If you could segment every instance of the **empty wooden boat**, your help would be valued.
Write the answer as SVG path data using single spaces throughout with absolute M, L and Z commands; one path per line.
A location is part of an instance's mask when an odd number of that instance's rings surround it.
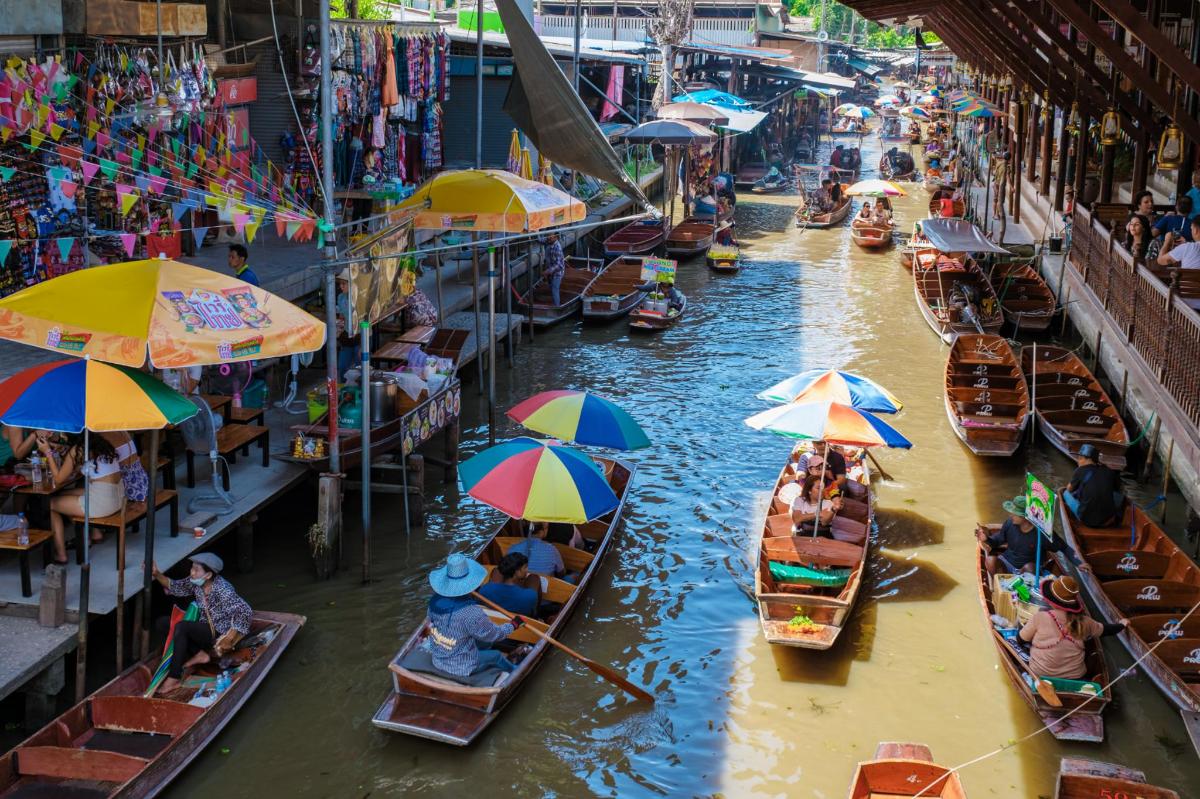
M 1105 528 L 1088 528 L 1060 501 L 1064 537 L 1092 571 L 1077 570 L 1077 578 L 1103 620 L 1112 623 L 1124 617 L 1130 620 L 1129 627 L 1117 635 L 1140 667 L 1175 707 L 1186 715 L 1200 712 L 1200 616 L 1194 615 L 1181 623 L 1183 615 L 1200 600 L 1200 567 L 1173 540 L 1138 507 L 1127 507 L 1121 525 Z
M 145 697 L 161 658 L 157 654 L 135 664 L 0 758 L 0 797 L 62 797 L 66 799 L 128 799 L 157 796 L 213 740 L 260 685 L 306 619 L 300 615 L 255 611 L 250 632 L 227 658 L 232 684 L 210 700 L 208 693 L 220 671 L 216 662 L 198 667 L 169 698 Z
M 795 532 L 790 503 L 780 497 L 780 490 L 796 480 L 794 462 L 799 455 L 809 450 L 810 444 L 799 444 L 777 479 L 761 536 L 755 582 L 755 594 L 762 628 L 768 643 L 810 649 L 825 650 L 831 648 L 848 622 L 863 583 L 873 507 L 864 453 L 847 459 L 849 481 L 843 509 L 835 517 L 831 526 L 832 538 Z
M 851 211 L 852 202 L 850 197 L 844 195 L 840 201 L 830 212 L 820 212 L 814 207 L 807 205 L 801 205 L 796 212 L 796 226 L 801 228 L 820 229 L 832 227 L 844 221 Z
M 1129 437 L 1123 420 L 1099 382 L 1079 357 L 1072 351 L 1060 347 L 1037 345 L 1023 348 L 1022 366 L 1029 384 L 1034 409 L 1041 431 L 1054 447 L 1072 459 L 1077 458 L 1079 448 L 1086 443 L 1094 444 L 1099 451 L 1101 462 L 1113 469 L 1122 470 L 1125 465 L 1125 453 L 1129 445 Z
M 905 799 L 918 796 L 930 799 L 966 799 L 966 793 L 957 774 L 948 768 L 934 763 L 930 749 L 921 743 L 885 743 L 878 744 L 873 760 L 859 763 L 851 783 L 849 799 Z
M 944 398 L 947 415 L 956 434 L 973 454 L 987 456 L 1010 456 L 1018 449 L 1022 441 L 1030 410 L 1028 389 L 1017 358 L 1006 339 L 996 335 L 962 334 L 953 341 L 946 365 Z
M 671 309 L 665 300 L 657 300 L 653 301 L 648 297 L 636 308 L 629 314 L 630 332 L 655 333 L 673 326 L 680 320 L 686 311 L 687 305 L 687 298 L 683 295 L 681 307 Z
M 851 224 L 851 239 L 856 245 L 865 249 L 877 249 L 891 245 L 893 238 L 893 228 L 892 224 L 882 225 L 877 225 L 861 221 L 856 217 Z
M 997 263 L 991 274 L 992 283 L 1006 320 L 1018 331 L 1038 332 L 1046 330 L 1055 315 L 1056 301 L 1051 290 L 1035 269 L 1028 262 Z
M 711 246 L 716 228 L 711 222 L 707 222 L 695 217 L 689 217 L 672 229 L 666 237 L 665 246 L 667 253 L 673 255 L 684 258 L 696 255 L 705 251 Z
M 643 284 L 641 277 L 643 257 L 621 256 L 611 262 L 583 294 L 582 303 L 582 314 L 585 321 L 605 322 L 618 318 L 627 314 L 640 303 L 647 293 L 637 287 Z
M 1015 595 L 1003 587 L 1015 579 L 1013 575 L 997 575 L 991 583 L 985 566 L 985 551 L 979 546 L 977 553 L 976 575 L 983 620 L 989 631 L 1000 661 L 1001 668 L 1020 697 L 1039 717 L 1058 740 L 1101 742 L 1104 737 L 1103 713 L 1110 701 L 1110 696 L 1092 692 L 1096 687 L 1109 685 L 1109 676 L 1102 648 L 1095 638 L 1086 641 L 1086 680 L 1078 683 L 1078 690 L 1069 690 L 1064 682 L 1059 682 L 1055 687 L 1062 707 L 1055 707 L 1046 702 L 1033 686 L 1039 675 L 1031 675 L 1027 667 L 1029 659 L 1026 649 L 1015 643 L 1015 632 L 1007 636 L 998 631 L 991 620 L 993 616 L 1002 617 L 1015 628 L 1022 626 L 1033 614 L 1035 606 L 1014 599 Z
M 1003 315 L 993 289 L 986 276 L 976 262 L 964 255 L 955 259 L 940 253 L 930 268 L 913 270 L 915 296 L 922 315 L 933 330 L 949 345 L 957 335 L 965 333 L 998 334 L 1003 324 Z
M 1062 758 L 1057 776 L 1054 799 L 1180 799 L 1179 794 L 1172 790 L 1149 785 L 1143 772 L 1128 767 L 1080 758 Z
M 598 276 L 600 262 L 588 259 L 568 258 L 559 290 L 559 302 L 555 305 L 549 282 L 544 276 L 522 295 L 518 302 L 518 313 L 528 317 L 535 326 L 549 326 L 576 315 L 582 304 L 582 297 Z
M 670 229 L 669 223 L 664 219 L 644 219 L 635 221 L 619 229 L 608 237 L 603 244 L 606 257 L 612 258 L 621 255 L 650 255 L 663 244 L 666 234 Z
M 551 647 L 544 640 L 522 627 L 515 630 L 509 641 L 529 644 L 533 647 L 512 673 L 496 675 L 495 684 L 472 686 L 428 672 L 428 657 L 422 658 L 419 650 L 430 629 L 424 619 L 389 664 L 393 689 L 371 720 L 377 727 L 465 747 L 477 738 L 517 694 Z M 578 527 L 591 551 L 557 544 L 567 570 L 580 574 L 576 584 L 550 577 L 543 578 L 543 598 L 563 605 L 549 625 L 531 618 L 525 623 L 558 639 L 598 570 L 601 561 L 612 544 L 620 526 L 636 467 L 622 461 L 596 457 L 621 503 L 603 518 Z M 511 519 L 500 526 L 489 540 L 475 553 L 475 559 L 491 570 L 518 540 L 521 521 Z M 488 611 L 496 624 L 504 624 L 505 618 Z

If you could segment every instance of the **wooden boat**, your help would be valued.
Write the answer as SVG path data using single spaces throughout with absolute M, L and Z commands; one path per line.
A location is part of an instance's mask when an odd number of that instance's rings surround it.
M 966 793 L 956 772 L 934 763 L 930 749 L 926 745 L 915 743 L 885 743 L 878 744 L 873 760 L 858 763 L 851 784 L 849 799 L 903 799 L 920 796 L 929 799 L 966 799 Z
M 956 434 L 973 454 L 985 456 L 1010 456 L 1019 448 L 1029 418 L 1030 406 L 1027 385 L 1016 356 L 1005 338 L 995 335 L 961 334 L 954 341 L 950 349 L 945 371 L 944 399 L 947 416 Z
M 716 228 L 711 222 L 707 222 L 695 217 L 689 217 L 674 227 L 666 237 L 665 246 L 667 253 L 682 258 L 690 257 L 705 251 L 711 246 Z
M 851 129 L 849 118 L 842 117 L 831 128 L 832 135 L 860 135 L 864 136 L 871 133 L 871 127 L 864 121 L 860 120 L 855 128 Z
M 641 276 L 643 257 L 621 256 L 610 262 L 583 294 L 582 303 L 582 313 L 584 321 L 609 321 L 628 314 L 646 296 L 646 292 L 636 288 L 643 283 Z
M 923 177 L 923 185 L 926 190 L 931 193 L 936 193 L 945 187 L 943 175 L 940 169 L 932 168 L 927 168 Z
M 998 263 L 991 273 L 991 280 L 1000 302 L 1006 320 L 1013 325 L 1016 331 L 1040 332 L 1047 329 L 1055 314 L 1056 300 L 1051 290 L 1035 269 L 1027 262 Z
M 1060 688 L 1055 691 L 1063 707 L 1053 707 L 1030 684 L 1039 675 L 1031 675 L 1027 668 L 1028 656 L 993 626 L 992 615 L 1004 617 L 1011 624 L 1020 626 L 1031 617 L 1034 609 L 1027 603 L 1015 604 L 1009 591 L 995 588 L 1012 581 L 1013 575 L 997 575 L 991 583 L 985 565 L 985 553 L 983 547 L 977 549 L 977 583 L 984 624 L 988 629 L 1000 660 L 1001 667 L 1020 697 L 1038 715 L 1054 737 L 1060 740 L 1102 742 L 1104 737 L 1103 713 L 1111 700 L 1109 696 Z M 1109 676 L 1102 648 L 1096 638 L 1086 642 L 1085 662 L 1087 666 L 1086 679 L 1101 686 L 1109 685 Z
M 964 198 L 954 198 L 955 190 L 941 185 L 934 193 L 930 200 L 928 208 L 930 218 L 945 218 L 942 212 L 942 200 L 948 200 L 952 203 L 951 208 L 952 213 L 950 218 L 964 218 L 966 213 L 966 202 Z
M 1123 617 L 1131 620 L 1128 628 L 1117 635 L 1128 651 L 1167 699 L 1186 717 L 1200 712 L 1200 618 L 1194 615 L 1179 625 L 1182 615 L 1200 600 L 1200 567 L 1140 507 L 1128 506 L 1120 526 L 1093 528 L 1085 525 L 1060 501 L 1064 537 L 1091 570 L 1076 570 L 1078 580 L 1102 619 L 1112 624 Z
M 1062 758 L 1056 781 L 1054 799 L 1180 799 L 1179 794 L 1172 790 L 1149 785 L 1143 772 L 1128 767 L 1080 758 Z
M 517 303 L 518 313 L 528 317 L 535 326 L 550 326 L 577 314 L 582 304 L 582 296 L 597 278 L 599 270 L 590 268 L 596 262 L 586 259 L 568 258 L 559 291 L 559 304 L 554 304 L 549 282 L 544 276 L 540 279 L 521 296 Z
M 851 211 L 852 202 L 850 197 L 844 195 L 841 202 L 828 213 L 811 213 L 811 208 L 802 205 L 796 212 L 796 226 L 802 228 L 819 229 L 830 228 L 844 221 Z
M 780 172 L 773 175 L 769 173 L 753 183 L 751 187 L 751 192 L 759 194 L 772 194 L 784 191 L 792 187 L 792 182 L 787 176 Z
M 1022 349 L 1022 367 L 1031 389 L 1034 410 L 1042 433 L 1056 449 L 1073 459 L 1077 458 L 1079 449 L 1084 443 L 1092 443 L 1099 450 L 1101 462 L 1113 469 L 1122 470 L 1125 465 L 1125 454 L 1130 441 L 1124 422 L 1101 385 L 1084 363 L 1074 352 L 1060 347 L 1038 345 Z M 1033 365 L 1036 352 L 1036 377 Z
M 931 268 L 913 270 L 915 296 L 922 315 L 930 326 L 947 344 L 952 343 L 955 336 L 964 333 L 998 334 L 1004 320 L 996 296 L 986 276 L 975 261 L 965 256 L 960 260 L 939 254 Z
M 673 313 L 669 311 L 665 312 L 647 307 L 647 301 L 643 301 L 642 306 L 637 307 L 629 314 L 631 332 L 640 332 L 651 333 L 660 331 L 673 326 L 682 318 L 687 308 L 687 299 L 684 295 L 682 306 Z
M 862 477 L 850 481 L 844 507 L 831 524 L 832 538 L 795 534 L 790 506 L 778 497 L 780 489 L 795 480 L 794 457 L 784 467 L 776 483 L 760 541 L 754 591 L 762 628 L 768 643 L 810 649 L 825 650 L 831 648 L 847 623 L 863 583 L 873 508 L 865 456 L 860 453 L 856 459 L 847 458 L 847 466 Z M 800 577 L 776 578 L 770 569 L 773 563 L 780 572 L 780 566 L 803 566 L 805 573 Z M 806 451 L 810 444 L 799 444 L 792 455 Z
M 735 274 L 741 269 L 741 252 L 736 243 L 731 245 L 714 243 L 709 249 L 706 255 L 706 261 L 708 268 L 717 273 Z
M 851 223 L 851 240 L 857 245 L 865 249 L 876 249 L 888 246 L 892 243 L 893 235 L 893 228 L 891 224 L 880 226 L 860 221 L 857 216 Z
M 462 746 L 469 745 L 491 724 L 536 669 L 551 647 L 533 633 L 519 627 L 508 640 L 534 646 L 514 671 L 500 678 L 496 684 L 476 687 L 417 670 L 421 665 L 416 655 L 429 631 L 427 620 L 423 620 L 389 664 L 393 688 L 371 721 L 380 728 Z M 589 552 L 557 544 L 567 569 L 579 573 L 577 585 L 551 577 L 543 577 L 544 599 L 562 604 L 562 609 L 548 625 L 530 618 L 525 623 L 558 639 L 598 570 L 601 562 L 618 533 L 636 468 L 623 461 L 596 457 L 621 504 L 606 516 L 577 528 L 593 547 Z M 519 539 L 520 521 L 510 519 L 501 525 L 473 557 L 491 570 Z M 505 621 L 498 614 L 493 619 L 498 625 Z
M 253 614 L 250 633 L 230 656 L 232 684 L 205 707 L 188 703 L 219 674 L 216 662 L 199 667 L 170 698 L 144 697 L 161 658 L 157 655 L 138 662 L 0 758 L 0 797 L 61 797 L 65 799 L 130 799 L 157 796 L 215 738 L 260 685 L 306 620 L 303 616 L 258 611 Z
M 895 182 L 913 180 L 916 171 L 915 166 L 909 157 L 909 169 L 899 172 L 891 172 L 891 165 L 886 152 L 880 158 L 878 170 L 880 174 L 885 180 L 889 180 Z
M 742 187 L 751 187 L 764 177 L 770 171 L 770 164 L 762 161 L 754 161 L 743 164 L 738 168 L 735 179 L 735 186 Z
M 603 243 L 605 256 L 610 258 L 622 255 L 650 255 L 664 242 L 666 234 L 670 229 L 669 223 L 664 219 L 644 219 L 635 221 L 621 228 L 609 236 Z

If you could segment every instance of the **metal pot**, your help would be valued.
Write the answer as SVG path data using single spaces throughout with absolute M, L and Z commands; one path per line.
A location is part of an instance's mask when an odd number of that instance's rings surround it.
M 383 423 L 393 420 L 396 416 L 396 395 L 399 388 L 393 383 L 373 380 L 370 384 L 370 402 L 371 422 L 377 424 Z

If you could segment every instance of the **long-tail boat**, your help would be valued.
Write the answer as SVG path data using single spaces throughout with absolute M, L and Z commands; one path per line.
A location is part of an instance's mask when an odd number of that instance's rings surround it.
M 906 799 L 919 796 L 929 799 L 966 799 L 966 793 L 957 774 L 948 768 L 934 763 L 930 749 L 923 744 L 883 742 L 878 745 L 873 760 L 859 763 L 851 783 L 849 799 Z
M 1019 448 L 1029 418 L 1030 408 L 1028 389 L 1017 358 L 1007 340 L 997 335 L 961 334 L 953 341 L 946 364 L 944 397 L 947 415 L 956 434 L 975 455 L 1010 456 Z
M 543 276 L 521 296 L 518 302 L 519 313 L 529 316 L 535 326 L 549 326 L 571 317 L 578 313 L 582 304 L 582 296 L 597 278 L 599 270 L 590 269 L 592 262 L 586 259 L 568 258 L 559 289 L 559 302 L 555 305 L 549 281 Z
M 1172 790 L 1148 784 L 1144 773 L 1128 767 L 1080 758 L 1062 758 L 1056 781 L 1054 799 L 1180 799 L 1180 795 Z
M 1121 525 L 1103 528 L 1087 527 L 1060 501 L 1064 537 L 1091 570 L 1076 570 L 1079 581 L 1103 620 L 1112 623 L 1127 617 L 1131 625 L 1117 636 L 1148 677 L 1178 710 L 1191 730 L 1200 711 L 1200 616 L 1183 617 L 1200 599 L 1200 567 L 1141 508 L 1131 505 L 1126 507 Z
M 624 255 L 649 255 L 662 245 L 670 228 L 670 223 L 663 218 L 637 220 L 619 229 L 605 239 L 603 246 L 606 257 L 612 258 Z
M 584 321 L 611 321 L 627 314 L 641 302 L 647 293 L 638 288 L 644 282 L 641 278 L 643 257 L 621 256 L 611 261 L 584 293 L 582 300 L 582 313 Z
M 422 621 L 389 664 L 393 688 L 371 721 L 380 728 L 462 746 L 471 744 L 493 721 L 522 688 L 551 647 L 544 640 L 523 627 L 515 630 L 508 640 L 533 646 L 513 672 L 499 675 L 493 684 L 472 686 L 427 671 L 418 655 L 429 630 L 427 619 Z M 599 569 L 601 561 L 618 533 L 636 469 L 624 461 L 595 457 L 620 501 L 618 507 L 602 518 L 577 527 L 590 548 L 578 549 L 556 544 L 568 571 L 580 574 L 576 584 L 550 577 L 543 578 L 543 598 L 563 606 L 548 624 L 529 618 L 525 624 L 558 639 Z M 491 571 L 512 546 L 521 540 L 519 531 L 522 521 L 511 519 L 502 524 L 473 557 Z M 504 624 L 505 617 L 488 612 L 495 624 Z
M 684 258 L 690 257 L 706 251 L 712 244 L 716 229 L 715 225 L 698 217 L 689 217 L 673 228 L 666 237 L 665 248 L 668 254 Z
M 169 697 L 146 697 L 161 659 L 157 654 L 136 663 L 0 758 L 0 796 L 7 798 L 60 797 L 64 799 L 139 799 L 158 795 L 219 733 L 257 689 L 305 621 L 304 616 L 258 611 L 253 614 L 250 632 L 226 658 L 196 668 Z M 214 696 L 209 692 L 223 663 L 232 676 L 231 685 Z
M 1099 382 L 1079 357 L 1072 351 L 1061 347 L 1038 345 L 1022 349 L 1022 366 L 1030 386 L 1034 410 L 1042 432 L 1054 447 L 1072 459 L 1077 458 L 1080 446 L 1089 442 L 1098 448 L 1101 462 L 1113 469 L 1122 470 L 1125 465 L 1125 453 L 1129 445 L 1129 437 L 1123 420 Z
M 1003 324 L 1003 315 L 994 291 L 985 274 L 973 259 L 961 254 L 957 259 L 941 254 L 930 269 L 913 269 L 915 297 L 922 315 L 933 330 L 949 345 L 958 334 L 969 333 L 998 334 Z
M 836 206 L 827 212 L 816 212 L 810 205 L 803 205 L 797 209 L 795 216 L 796 226 L 800 228 L 819 229 L 829 228 L 844 221 L 850 212 L 852 204 L 850 197 L 844 196 Z
M 1039 332 L 1046 330 L 1054 317 L 1057 303 L 1053 293 L 1035 269 L 1027 262 L 998 263 L 991 273 L 991 280 L 1006 320 L 1018 331 Z
M 847 623 L 863 584 L 873 507 L 865 456 L 861 454 L 855 459 L 846 458 L 856 478 L 848 479 L 843 509 L 834 517 L 831 527 L 832 539 L 795 532 L 790 504 L 779 497 L 780 490 L 799 476 L 791 459 L 783 468 L 776 483 L 760 541 L 755 583 L 755 593 L 762 629 L 769 643 L 802 648 L 823 650 L 831 648 Z M 796 452 L 803 452 L 809 445 L 801 443 Z
M 1001 668 L 1022 700 L 1038 715 L 1054 737 L 1060 740 L 1100 742 L 1104 737 L 1103 713 L 1110 701 L 1109 696 L 1087 690 L 1088 686 L 1108 686 L 1109 678 L 1103 650 L 1096 638 L 1090 639 L 1085 643 L 1086 681 L 1080 681 L 1077 691 L 1058 686 L 1056 693 L 1061 707 L 1053 706 L 1043 698 L 1035 687 L 1040 678 L 1030 673 L 1027 667 L 1029 656 L 1019 645 L 996 629 L 992 620 L 994 616 L 1002 617 L 1019 629 L 1035 609 L 1031 604 L 1015 602 L 1008 591 L 997 586 L 1012 579 L 1013 575 L 998 575 L 991 580 L 986 569 L 985 550 L 980 546 L 977 553 L 976 578 L 983 620 L 990 634 L 999 657 Z
M 851 239 L 854 244 L 865 249 L 877 249 L 892 245 L 894 227 L 891 223 L 879 225 L 861 221 L 856 217 L 851 224 Z

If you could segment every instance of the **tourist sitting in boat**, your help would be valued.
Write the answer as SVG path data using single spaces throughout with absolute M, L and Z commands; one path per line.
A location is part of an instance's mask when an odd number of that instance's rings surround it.
M 865 200 L 859 212 L 856 216 L 856 221 L 857 221 L 863 224 L 869 224 L 873 216 L 871 203 L 866 201 Z
M 880 198 L 876 203 L 874 211 L 872 215 L 872 224 L 879 227 L 886 227 L 890 225 L 891 221 L 891 211 L 886 204 L 886 198 Z
M 540 597 L 540 581 L 536 575 L 530 575 L 528 571 L 528 560 L 524 554 L 511 551 L 502 558 L 492 574 L 492 579 L 482 585 L 479 589 L 480 594 L 510 612 L 532 617 L 537 616 Z
M 510 672 L 516 667 L 500 649 L 486 648 L 502 641 L 525 622 L 520 614 L 514 614 L 510 622 L 495 625 L 482 607 L 468 596 L 487 580 L 488 573 L 483 565 L 459 553 L 449 555 L 445 565 L 430 572 L 429 582 L 434 592 L 428 607 L 429 634 L 425 640 L 434 669 L 440 674 L 451 679 L 461 679 L 491 669 Z
M 997 529 L 995 525 L 988 526 L 978 525 L 975 531 L 976 538 L 987 551 L 985 562 L 988 575 L 999 573 L 1018 574 L 1023 572 L 1034 573 L 1037 567 L 1036 560 L 1040 533 L 1026 516 L 1027 500 L 1026 495 L 1019 495 L 1001 504 L 1010 517 Z M 1063 552 L 1078 568 L 1087 568 L 1073 549 L 1059 535 L 1055 534 L 1048 540 L 1042 538 L 1041 545 L 1044 559 L 1054 552 Z
M 159 570 L 156 563 L 152 563 L 152 575 L 169 596 L 190 597 L 200 610 L 201 618 L 195 621 L 178 621 L 174 628 L 171 660 L 167 676 L 158 689 L 159 694 L 167 695 L 179 686 L 185 669 L 211 661 L 210 651 L 219 657 L 231 651 L 242 637 L 249 633 L 252 614 L 250 606 L 220 574 L 223 570 L 223 561 L 217 555 L 210 553 L 197 553 L 190 556 L 191 568 L 187 579 L 170 579 Z
M 1119 633 L 1129 625 L 1128 619 L 1122 618 L 1111 624 L 1105 624 L 1091 618 L 1085 611 L 1080 600 L 1078 583 L 1072 576 L 1048 577 L 1042 583 L 1041 592 L 1051 607 L 1038 610 L 1019 632 L 1020 639 L 1030 644 L 1029 672 L 1038 677 L 1077 680 L 1087 677 L 1086 657 L 1086 641 L 1092 638 Z
M 1123 516 L 1123 498 L 1120 488 L 1119 475 L 1115 471 L 1100 463 L 1098 450 L 1094 444 L 1084 444 L 1080 448 L 1077 460 L 1078 466 L 1063 494 L 1063 499 L 1073 514 L 1086 526 L 1099 528 L 1121 523 Z
M 560 289 L 562 280 L 565 273 L 565 258 L 557 233 L 550 233 L 547 237 L 544 247 L 543 272 L 543 277 L 548 281 L 554 306 L 561 305 Z
M 843 167 L 843 158 L 845 154 L 843 145 L 838 144 L 831 153 L 829 162 L 831 166 L 838 168 Z
M 509 548 L 509 553 L 518 552 L 526 557 L 528 570 L 535 574 L 542 574 L 562 578 L 566 576 L 566 571 L 561 555 L 553 544 L 545 540 L 549 532 L 549 522 L 538 522 L 526 529 L 526 538 Z
M 836 207 L 840 205 L 844 195 L 842 184 L 835 180 L 830 180 L 830 196 L 832 207 Z
M 820 187 L 814 192 L 811 204 L 817 207 L 819 213 L 827 213 L 833 209 L 833 202 L 831 194 L 833 183 L 832 179 L 824 178 L 821 182 Z
M 841 508 L 842 502 L 841 498 L 830 499 L 822 497 L 822 483 L 819 475 L 810 474 L 804 478 L 799 496 L 792 503 L 792 520 L 797 532 L 811 534 L 815 532 L 819 534 L 828 534 L 829 528 L 835 515 Z
M 844 489 L 847 479 L 847 461 L 843 454 L 836 448 L 830 446 L 823 440 L 812 441 L 812 449 L 806 452 L 799 457 L 797 464 L 798 472 L 802 474 L 820 473 L 820 467 L 823 463 L 827 483 L 839 490 Z

